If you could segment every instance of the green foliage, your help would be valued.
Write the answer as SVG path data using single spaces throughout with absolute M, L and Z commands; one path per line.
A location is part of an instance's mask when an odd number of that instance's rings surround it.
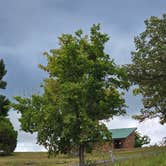
M 7 115 L 9 108 L 9 101 L 8 98 L 7 100 L 5 96 L 1 95 L 0 96 L 0 116 L 7 116 Z M 4 63 L 2 59 L 0 59 L 0 89 L 5 89 L 7 84 L 3 79 L 3 78 L 7 72 L 5 69 L 5 67 Z
M 7 116 L 8 115 L 9 107 L 10 102 L 9 101 L 5 96 L 1 95 L 0 96 L 0 116 Z
M 50 153 L 66 153 L 70 151 L 74 148 L 78 149 L 82 146 L 81 153 L 84 153 L 84 147 L 88 147 L 90 143 L 101 141 L 105 138 L 108 140 L 112 139 L 110 133 L 106 127 L 100 120 L 112 118 L 115 115 L 121 115 L 125 113 L 125 101 L 122 94 L 118 90 L 118 88 L 128 89 L 129 84 L 125 72 L 125 71 L 115 64 L 104 51 L 104 45 L 109 39 L 107 35 L 100 32 L 100 25 L 93 25 L 91 29 L 90 37 L 83 35 L 82 30 L 77 31 L 74 35 L 68 34 L 63 34 L 59 39 L 59 48 L 50 50 L 50 53 L 44 53 L 48 62 L 46 66 L 40 65 L 40 68 L 48 73 L 49 77 L 45 79 L 43 83 L 44 93 L 41 95 L 33 95 L 29 98 L 15 97 L 17 103 L 13 103 L 14 109 L 18 110 L 22 115 L 20 119 L 22 129 L 27 132 L 38 132 L 38 143 L 44 146 Z
M 150 143 L 150 139 L 147 135 L 141 136 L 137 131 L 135 134 L 135 143 L 134 147 L 139 148 L 137 147 L 142 147 L 142 146 Z
M 4 63 L 2 59 L 0 59 L 0 89 L 5 89 L 6 86 L 6 82 L 2 80 L 5 75 L 7 72 L 5 69 L 5 67 Z
M 0 153 L 4 155 L 6 155 L 11 154 L 14 150 L 16 146 L 17 140 L 17 131 L 15 131 L 10 121 L 9 120 L 9 119 L 2 117 L 0 117 Z
M 8 113 L 10 107 L 9 106 L 10 102 L 9 101 L 4 95 L 0 95 L 0 153 L 4 155 L 7 155 L 13 152 L 16 146 L 17 140 L 17 133 L 14 129 L 11 123 L 7 117 Z M 5 66 L 3 60 L 0 60 L 0 89 L 5 89 L 7 84 L 6 82 L 2 80 L 5 75 L 7 71 L 5 70 Z
M 149 20 L 145 20 L 146 30 L 139 35 L 140 36 L 135 37 L 135 42 L 136 50 L 132 54 L 132 64 L 129 64 L 127 67 L 128 74 L 131 81 L 134 85 L 138 85 L 138 88 L 133 92 L 136 94 L 141 93 L 143 97 L 143 103 L 144 107 L 141 111 L 141 115 L 133 116 L 141 121 L 146 120 L 144 119 L 149 118 L 160 117 L 160 123 L 163 124 L 166 122 L 166 13 L 160 18 L 152 16 Z

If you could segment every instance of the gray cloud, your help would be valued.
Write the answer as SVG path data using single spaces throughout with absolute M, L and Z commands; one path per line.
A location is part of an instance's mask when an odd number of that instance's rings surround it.
M 152 15 L 161 16 L 165 11 L 166 2 L 162 0 L 157 1 L 153 0 L 140 1 L 136 0 L 128 0 L 124 1 L 118 0 L 90 0 L 92 1 L 86 0 L 82 1 L 74 0 L 64 1 L 66 0 L 27 0 L 29 1 L 21 0 L 6 0 L 0 2 L 0 58 L 4 59 L 8 72 L 5 78 L 8 83 L 7 89 L 3 92 L 13 101 L 12 97 L 16 95 L 28 95 L 34 92 L 37 92 L 41 90 L 39 86 L 46 74 L 39 70 L 37 66 L 40 63 L 46 63 L 42 53 L 58 46 L 58 36 L 63 33 L 72 33 L 76 30 L 82 28 L 87 34 L 91 25 L 95 23 L 101 23 L 103 31 L 107 33 L 111 36 L 110 41 L 106 46 L 106 51 L 114 58 L 116 63 L 121 64 L 129 63 L 131 59 L 130 53 L 134 48 L 133 40 L 134 36 L 138 34 L 144 30 L 144 20 Z M 133 97 L 131 92 L 126 94 L 126 101 L 129 106 L 128 110 L 128 114 L 132 114 L 139 111 L 141 106 L 140 97 Z M 18 145 L 22 146 L 27 144 L 27 146 L 34 145 L 36 140 L 34 135 L 25 134 L 24 132 L 19 132 Z M 15 127 L 19 130 L 19 124 L 17 120 L 19 116 L 16 112 L 10 111 L 10 117 Z M 28 148 L 25 147 L 24 150 L 32 150 L 32 147 Z M 126 127 L 127 125 L 127 121 L 125 121 Z M 18 147 L 17 150 L 22 149 Z M 119 122 L 121 125 L 121 120 Z

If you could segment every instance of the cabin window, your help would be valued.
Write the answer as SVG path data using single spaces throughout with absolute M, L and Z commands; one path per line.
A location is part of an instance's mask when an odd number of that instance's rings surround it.
M 114 147 L 115 149 L 122 148 L 123 147 L 123 143 L 122 140 L 114 140 Z

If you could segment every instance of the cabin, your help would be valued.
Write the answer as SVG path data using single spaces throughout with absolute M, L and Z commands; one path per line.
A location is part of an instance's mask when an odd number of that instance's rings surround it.
M 134 148 L 135 142 L 135 132 L 137 128 L 119 128 L 115 129 L 110 129 L 109 131 L 111 132 L 112 136 L 112 140 L 111 142 L 107 141 L 105 141 L 105 143 L 101 145 L 100 144 L 96 144 L 95 146 L 95 150 L 100 150 L 104 152 L 108 152 L 112 149 L 124 149 L 122 148 L 127 149 Z
M 135 140 L 135 132 L 137 128 L 118 128 L 116 129 L 110 129 L 110 131 L 112 134 L 112 148 L 116 149 L 125 148 L 134 148 Z

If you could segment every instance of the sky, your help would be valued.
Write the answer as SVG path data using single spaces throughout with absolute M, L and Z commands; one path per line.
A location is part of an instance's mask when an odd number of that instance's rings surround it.
M 133 38 L 145 30 L 144 20 L 152 16 L 156 16 L 160 17 L 166 10 L 166 1 L 162 0 L 109 0 L 49 0 L 0 0 L 0 58 L 4 59 L 8 73 L 5 78 L 8 84 L 7 89 L 0 92 L 6 95 L 9 99 L 13 101 L 13 96 L 19 95 L 23 96 L 24 95 L 29 96 L 30 94 L 40 92 L 40 85 L 46 76 L 46 74 L 38 68 L 38 64 L 45 64 L 46 60 L 43 56 L 43 52 L 48 51 L 53 48 L 58 48 L 58 37 L 63 33 L 72 33 L 81 28 L 88 35 L 90 27 L 94 24 L 100 23 L 103 32 L 107 33 L 110 37 L 110 41 L 106 45 L 106 52 L 114 59 L 117 64 L 126 64 L 131 62 L 131 51 L 135 51 Z M 116 117 L 108 122 L 107 123 L 108 128 L 137 127 L 139 132 L 147 135 L 151 137 L 151 144 L 159 143 L 164 136 L 166 136 L 166 125 L 161 125 L 158 123 L 158 119 L 148 120 L 142 123 L 139 123 L 131 118 L 132 114 L 138 113 L 141 107 L 141 96 L 133 96 L 131 90 L 125 96 L 128 107 L 126 116 L 122 117 Z M 21 116 L 15 111 L 11 110 L 9 116 L 15 128 L 19 131 L 18 140 L 16 151 L 37 151 L 44 150 L 44 148 L 36 144 L 36 134 L 31 135 L 20 130 L 20 125 L 18 119 Z

